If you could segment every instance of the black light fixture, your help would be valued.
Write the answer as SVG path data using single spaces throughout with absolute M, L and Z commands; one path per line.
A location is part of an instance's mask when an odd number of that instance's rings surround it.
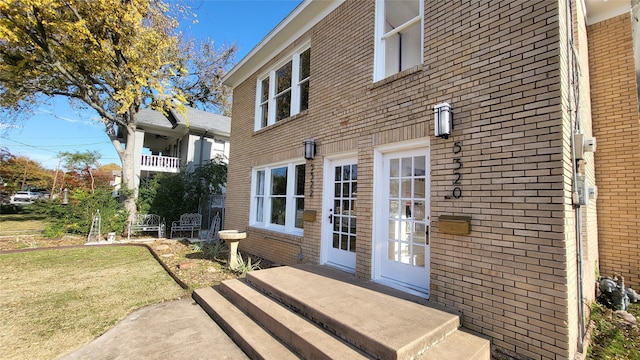
M 304 146 L 304 158 L 307 160 L 313 160 L 315 156 L 316 150 L 316 145 L 315 141 L 311 139 L 308 139 L 303 142 Z
M 441 137 L 447 139 L 451 133 L 453 126 L 453 115 L 451 105 L 447 103 L 442 103 L 434 106 L 434 133 L 436 137 Z

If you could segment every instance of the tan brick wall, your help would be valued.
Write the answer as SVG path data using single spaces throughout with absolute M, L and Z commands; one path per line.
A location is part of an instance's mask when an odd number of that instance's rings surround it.
M 461 311 L 464 326 L 490 336 L 496 354 L 518 354 L 536 359 L 570 359 L 576 351 L 576 298 L 575 241 L 571 195 L 570 125 L 562 104 L 561 39 L 560 8 L 556 1 L 496 2 L 425 2 L 425 37 L 424 64 L 373 84 L 374 2 L 353 0 L 342 5 L 299 40 L 311 40 L 311 75 L 309 110 L 261 131 L 253 132 L 256 76 L 266 70 L 272 61 L 235 89 L 226 220 L 228 228 L 247 229 L 251 167 L 279 160 L 301 158 L 303 139 L 316 138 L 319 156 L 307 163 L 307 181 L 314 171 L 313 197 L 307 196 L 304 207 L 322 213 L 322 178 L 324 157 L 348 151 L 358 155 L 358 235 L 356 276 L 371 279 L 373 266 L 374 154 L 377 146 L 417 139 L 429 139 L 431 155 L 431 300 Z M 296 263 L 301 248 L 304 262 L 319 262 L 321 221 L 305 223 L 304 237 L 293 237 L 249 227 L 249 238 L 241 243 L 241 251 L 262 254 L 277 262 Z M 455 129 L 449 140 L 432 138 L 433 105 L 447 100 L 454 108 Z M 471 215 L 473 232 L 468 236 L 444 234 L 438 228 L 439 215 Z M 462 142 L 462 198 L 447 200 L 443 197 L 451 193 L 454 165 L 452 148 L 455 141 Z
M 638 114 L 638 101 L 635 75 L 630 15 L 626 14 L 590 26 L 588 30 L 590 58 L 593 126 L 594 133 L 597 138 L 597 150 L 595 154 L 596 176 L 599 194 L 598 201 L 598 228 L 600 243 L 600 270 L 602 275 L 612 275 L 617 272 L 625 277 L 626 284 L 636 288 L 640 288 L 640 230 L 640 132 L 640 118 Z

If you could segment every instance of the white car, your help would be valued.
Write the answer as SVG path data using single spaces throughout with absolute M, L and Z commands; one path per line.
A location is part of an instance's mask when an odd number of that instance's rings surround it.
M 40 193 L 28 191 L 20 191 L 16 192 L 13 198 L 13 202 L 16 203 L 30 203 L 39 198 L 40 194 Z

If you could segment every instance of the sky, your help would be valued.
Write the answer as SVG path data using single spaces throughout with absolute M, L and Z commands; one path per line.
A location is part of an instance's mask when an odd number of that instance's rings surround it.
M 54 169 L 59 165 L 59 152 L 75 152 L 96 151 L 101 155 L 100 164 L 121 164 L 117 154 L 104 131 L 104 127 L 95 112 L 71 107 L 66 99 L 54 99 L 36 109 L 33 115 L 9 128 L 0 128 L 0 146 L 8 149 L 11 154 L 18 156 L 25 156 L 39 163 L 46 168 Z M 239 50 L 235 60 L 238 62 L 293 10 L 302 1 L 293 0 L 185 0 L 197 17 L 197 22 L 186 20 L 181 22 L 181 31 L 188 36 L 195 38 L 206 38 L 213 39 L 217 45 L 235 43 Z

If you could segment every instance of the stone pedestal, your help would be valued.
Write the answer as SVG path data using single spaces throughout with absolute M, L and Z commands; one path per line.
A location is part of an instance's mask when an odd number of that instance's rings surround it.
M 229 250 L 228 263 L 229 268 L 233 270 L 238 270 L 238 262 L 237 253 L 238 245 L 240 240 L 246 238 L 246 232 L 241 232 L 237 230 L 222 230 L 218 232 L 219 238 L 225 241 L 228 245 Z

